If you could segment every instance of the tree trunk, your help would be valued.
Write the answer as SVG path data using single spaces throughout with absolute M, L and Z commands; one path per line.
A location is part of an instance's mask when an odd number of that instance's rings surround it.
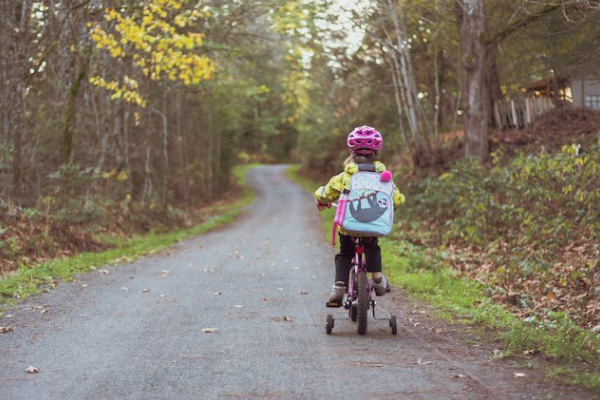
M 13 171 L 12 192 L 12 197 L 19 205 L 21 201 L 22 189 L 22 140 L 25 133 L 25 110 L 26 104 L 25 91 L 22 83 L 19 83 L 17 87 L 17 91 L 15 95 L 15 115 L 13 129 L 13 162 L 12 167 Z
M 490 107 L 490 99 L 489 48 L 484 42 L 486 35 L 486 24 L 483 0 L 462 0 L 462 21 L 460 34 L 462 70 L 462 82 L 465 106 L 465 157 L 476 157 L 480 163 L 484 163 L 488 156 L 488 130 Z
M 77 100 L 81 84 L 87 73 L 89 62 L 89 57 L 81 67 L 81 68 L 74 78 L 72 82 L 69 90 L 65 108 L 63 131 L 63 163 L 67 164 L 71 162 L 73 143 L 73 120 L 74 120 L 77 108 Z

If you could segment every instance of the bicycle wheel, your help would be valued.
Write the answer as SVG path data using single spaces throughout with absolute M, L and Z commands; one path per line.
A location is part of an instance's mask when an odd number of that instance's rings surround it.
M 357 302 L 357 330 L 358 334 L 363 335 L 367 333 L 368 315 L 369 303 L 368 282 L 366 272 L 359 272 L 358 275 Z
M 395 315 L 391 315 L 389 322 L 390 327 L 391 329 L 392 335 L 396 335 L 397 333 L 397 319 Z
M 327 317 L 326 328 L 326 332 L 327 334 L 331 334 L 334 326 L 334 319 L 332 314 L 328 314 Z

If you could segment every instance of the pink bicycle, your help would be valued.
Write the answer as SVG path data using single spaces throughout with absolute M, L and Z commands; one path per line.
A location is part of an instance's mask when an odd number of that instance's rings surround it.
M 344 308 L 348 310 L 350 320 L 357 323 L 357 332 L 361 335 L 365 335 L 367 331 L 368 321 L 368 312 L 371 307 L 374 320 L 388 320 L 393 336 L 397 334 L 397 320 L 395 315 L 391 315 L 389 318 L 381 319 L 376 318 L 375 313 L 375 309 L 376 303 L 373 299 L 372 293 L 373 289 L 371 281 L 368 279 L 366 266 L 363 260 L 364 248 L 363 239 L 359 237 L 355 237 L 355 255 L 350 272 L 345 299 L 343 304 Z M 327 334 L 331 334 L 335 323 L 335 319 L 332 314 L 327 314 L 326 330 Z

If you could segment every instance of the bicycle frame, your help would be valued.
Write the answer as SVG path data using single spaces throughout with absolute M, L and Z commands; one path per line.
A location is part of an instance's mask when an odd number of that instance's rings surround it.
M 360 237 L 353 237 L 355 244 L 354 248 L 355 250 L 355 254 L 350 273 L 349 280 L 347 286 L 346 301 L 344 307 L 348 309 L 356 305 L 358 294 L 357 286 L 359 273 L 367 273 L 366 265 L 363 260 L 364 250 L 364 246 Z M 372 299 L 372 284 L 370 280 L 367 280 L 368 284 L 369 303 L 370 307 L 375 305 Z M 373 308 L 373 317 L 374 315 L 374 306 Z

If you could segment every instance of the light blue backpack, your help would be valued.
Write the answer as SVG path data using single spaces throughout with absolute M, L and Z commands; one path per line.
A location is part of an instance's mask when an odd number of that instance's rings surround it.
M 336 228 L 339 226 L 351 235 L 364 236 L 374 236 L 379 237 L 388 235 L 392 231 L 393 221 L 393 192 L 394 188 L 390 171 L 385 171 L 381 173 L 374 172 L 374 166 L 367 164 L 359 164 L 359 172 L 352 175 L 348 189 L 344 190 L 338 201 L 338 206 L 334 220 L 332 241 L 335 245 Z

